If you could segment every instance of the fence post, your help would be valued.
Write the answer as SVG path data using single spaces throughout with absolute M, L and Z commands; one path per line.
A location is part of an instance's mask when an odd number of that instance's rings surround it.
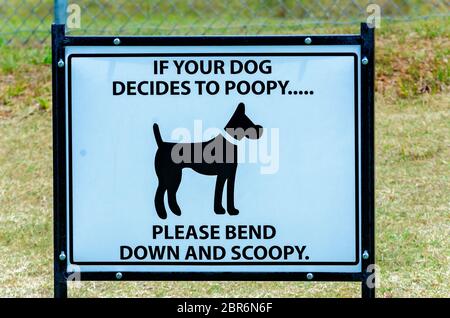
M 54 0 L 54 23 L 57 24 L 66 24 L 66 14 L 67 4 L 67 0 Z

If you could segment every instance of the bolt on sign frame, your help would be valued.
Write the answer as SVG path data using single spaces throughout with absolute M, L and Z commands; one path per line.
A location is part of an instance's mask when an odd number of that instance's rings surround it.
M 374 29 L 365 23 L 361 25 L 361 33 L 356 35 L 306 35 L 284 36 L 172 36 L 126 36 L 122 37 L 102 36 L 66 36 L 64 24 L 52 24 L 52 68 L 53 112 L 53 160 L 54 182 L 54 297 L 67 298 L 67 283 L 73 276 L 67 270 L 69 261 L 66 256 L 68 251 L 67 180 L 66 148 L 68 144 L 66 123 L 67 119 L 66 90 L 66 80 L 67 64 L 65 53 L 66 48 L 72 46 L 112 47 L 135 46 L 229 46 L 254 46 L 263 45 L 268 46 L 277 45 L 290 46 L 294 45 L 323 46 L 355 45 L 360 46 L 361 55 L 357 65 L 360 70 L 360 102 L 361 112 L 360 116 L 361 146 L 360 172 L 361 184 L 361 214 L 360 238 L 361 244 L 358 258 L 361 263 L 361 272 L 354 273 L 342 272 L 319 272 L 315 273 L 307 272 L 140 272 L 134 271 L 112 272 L 103 271 L 78 273 L 77 278 L 81 280 L 100 280 L 104 281 L 127 280 L 197 280 L 276 281 L 348 281 L 361 282 L 362 298 L 375 298 L 375 288 L 368 286 L 367 282 L 374 283 L 375 246 L 374 236 L 375 226 L 374 201 Z

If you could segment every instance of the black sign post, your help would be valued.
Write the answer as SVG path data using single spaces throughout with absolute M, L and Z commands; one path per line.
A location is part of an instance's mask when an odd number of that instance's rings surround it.
M 327 35 L 265 36 L 205 36 L 183 37 L 151 37 L 69 36 L 65 34 L 65 25 L 55 23 L 52 27 L 53 134 L 54 207 L 54 297 L 59 298 L 67 298 L 67 282 L 74 278 L 82 280 L 103 280 L 107 281 L 124 280 L 227 280 L 250 281 L 258 280 L 265 281 L 353 281 L 362 283 L 362 298 L 375 298 L 374 275 L 375 254 L 374 227 L 375 222 L 374 207 L 374 55 L 374 29 L 365 24 L 361 24 L 361 35 Z M 197 46 L 296 45 L 361 45 L 361 58 L 359 65 L 361 72 L 360 93 L 361 116 L 361 225 L 360 229 L 361 245 L 361 254 L 357 258 L 362 260 L 361 273 L 335 273 L 319 272 L 315 273 L 293 272 L 143 272 L 131 271 L 122 273 L 112 272 L 94 272 L 68 273 L 68 204 L 71 194 L 67 190 L 67 161 L 67 148 L 70 142 L 67 138 L 67 111 L 66 80 L 68 73 L 65 49 L 71 46 L 125 46 Z
M 363 271 L 362 294 L 362 298 L 374 298 L 375 296 L 375 259 L 375 190 L 374 186 L 375 182 L 374 177 L 375 173 L 374 150 L 374 82 L 375 72 L 374 68 L 375 58 L 375 40 L 374 27 L 371 27 L 367 24 L 361 24 L 361 51 L 363 58 L 361 72 L 361 82 L 362 132 L 362 164 L 361 168 L 362 174 L 362 246 L 362 267 Z M 371 288 L 368 284 L 372 284 Z
M 53 183 L 54 229 L 54 294 L 55 298 L 67 298 L 67 260 L 65 251 L 67 244 L 66 228 L 67 210 L 66 175 L 66 142 L 65 133 L 66 129 L 65 120 L 66 116 L 65 97 L 65 74 L 64 55 L 65 25 L 60 24 L 56 25 L 52 25 L 52 72 L 53 112 Z

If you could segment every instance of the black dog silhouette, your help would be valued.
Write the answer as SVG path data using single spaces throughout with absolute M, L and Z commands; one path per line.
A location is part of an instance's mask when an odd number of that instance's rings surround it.
M 159 183 L 155 195 L 155 207 L 158 215 L 162 220 L 168 216 L 164 204 L 164 195 L 167 190 L 169 207 L 175 215 L 181 215 L 181 210 L 177 202 L 176 196 L 182 177 L 182 168 L 190 168 L 202 175 L 217 176 L 215 188 L 214 205 L 215 214 L 225 214 L 225 210 L 222 205 L 222 198 L 225 182 L 227 182 L 227 210 L 230 215 L 236 215 L 240 212 L 234 207 L 234 195 L 235 177 L 238 164 L 237 146 L 221 134 L 208 141 L 196 143 L 169 143 L 162 140 L 158 125 L 154 123 L 153 128 L 154 134 L 158 147 L 155 157 L 155 168 Z M 257 139 L 261 137 L 263 131 L 262 126 L 256 125 L 245 115 L 245 104 L 240 103 L 225 128 L 227 136 L 231 140 L 240 140 L 245 137 L 252 139 Z

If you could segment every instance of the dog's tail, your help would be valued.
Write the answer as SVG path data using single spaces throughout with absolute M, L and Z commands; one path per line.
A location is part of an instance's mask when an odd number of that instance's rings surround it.
M 153 125 L 153 130 L 156 142 L 159 148 L 162 145 L 163 141 L 161 137 L 160 130 L 159 131 L 159 127 L 155 122 Z

